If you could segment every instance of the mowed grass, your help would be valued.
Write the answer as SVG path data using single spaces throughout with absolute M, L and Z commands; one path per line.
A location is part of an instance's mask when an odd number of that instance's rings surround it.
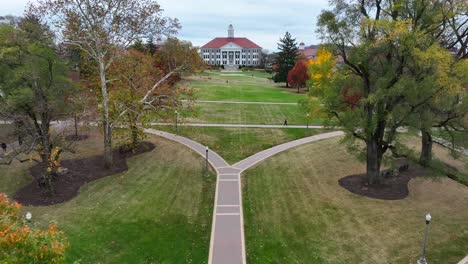
M 129 171 L 100 179 L 84 186 L 77 197 L 68 202 L 53 206 L 24 208 L 24 212 L 32 211 L 34 225 L 41 226 L 54 222 L 65 232 L 71 244 L 67 254 L 67 263 L 112 263 L 206 263 L 208 258 L 212 213 L 212 208 L 214 201 L 215 175 L 203 176 L 203 158 L 183 146 L 173 142 L 154 137 L 147 138 L 157 145 L 153 151 L 128 159 Z M 28 183 L 31 179 L 27 172 L 26 164 L 15 166 L 11 167 L 2 167 L 3 172 L 0 178 L 0 191 L 12 195 L 18 187 Z M 88 140 L 79 142 L 78 148 L 80 156 L 101 154 L 102 139 L 99 135 Z M 10 183 L 18 180 L 17 184 Z M 177 156 L 177 162 L 173 161 Z
M 207 127 L 179 127 L 177 132 L 174 127 L 162 126 L 156 126 L 155 128 L 184 136 L 196 141 L 207 146 L 214 151 L 223 157 L 228 163 L 233 164 L 245 158 L 265 149 L 290 141 L 304 137 L 326 132 L 326 129 L 292 129 L 288 128 L 280 129 L 250 128 L 229 128 Z
M 238 73 L 234 74 L 227 74 L 223 75 L 219 74 L 201 75 L 188 77 L 184 80 L 194 89 L 198 100 L 229 101 L 265 102 L 284 102 L 297 103 L 300 99 L 305 99 L 308 95 L 295 93 L 295 89 L 289 89 L 281 86 L 285 84 L 274 84 L 270 79 L 247 76 L 242 73 Z
M 442 171 L 447 170 L 442 164 L 445 164 L 452 168 L 456 169 L 458 171 L 454 175 L 458 180 L 468 186 L 468 156 L 464 155 L 460 153 L 456 152 L 457 157 L 454 158 L 449 149 L 435 143 L 434 143 L 432 148 L 433 158 L 433 162 L 432 166 L 442 170 Z M 412 151 L 416 161 L 419 157 L 421 148 L 421 137 L 409 134 L 402 137 L 404 145 Z
M 348 153 L 343 145 L 339 145 L 339 139 L 331 139 L 313 143 L 293 149 L 273 157 L 243 174 L 243 193 L 247 255 L 248 263 L 367 263 L 371 264 L 382 263 L 415 263 L 421 250 L 424 227 L 424 215 L 429 212 L 434 216 L 430 225 L 427 255 L 429 263 L 456 263 L 468 254 L 468 188 L 446 177 L 434 178 L 417 178 L 410 181 L 409 185 L 410 193 L 406 199 L 395 201 L 387 201 L 368 198 L 353 194 L 338 185 L 338 180 L 343 176 L 365 172 L 365 166 Z
M 194 117 L 189 117 L 184 121 L 191 123 L 210 123 L 233 124 L 270 124 L 283 125 L 284 120 L 288 120 L 288 124 L 293 125 L 306 125 L 307 121 L 306 112 L 297 105 L 270 105 L 248 104 L 230 104 L 208 103 L 197 103 L 197 115 Z M 309 124 L 318 125 L 322 123 L 322 119 L 309 117 Z

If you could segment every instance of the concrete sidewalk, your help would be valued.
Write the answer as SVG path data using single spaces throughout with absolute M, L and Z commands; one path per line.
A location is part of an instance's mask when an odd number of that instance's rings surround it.
M 324 126 L 310 125 L 309 126 L 303 125 L 274 125 L 252 124 L 224 124 L 204 123 L 181 123 L 177 124 L 180 126 L 197 127 L 216 127 L 237 128 L 301 128 L 318 129 L 325 128 Z M 176 124 L 172 123 L 162 123 L 157 122 L 153 123 L 149 123 L 149 125 L 154 126 L 173 126 Z
M 335 137 L 343 135 L 343 132 L 337 131 L 313 136 L 282 144 L 272 148 L 262 151 L 243 160 L 231 166 L 219 155 L 211 150 L 208 151 L 208 160 L 217 173 L 214 210 L 208 264 L 246 264 L 246 258 L 242 200 L 241 177 L 241 172 L 263 160 L 288 149 L 315 141 L 323 139 Z M 152 129 L 145 129 L 145 132 L 163 137 L 180 143 L 185 145 L 204 157 L 206 157 L 206 147 L 199 143 L 184 137 L 169 133 Z
M 468 255 L 463 259 L 457 264 L 468 264 Z

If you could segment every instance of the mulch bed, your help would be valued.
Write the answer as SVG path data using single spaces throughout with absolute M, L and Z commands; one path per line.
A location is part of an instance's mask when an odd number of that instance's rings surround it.
M 423 176 L 429 172 L 418 165 L 411 164 L 411 168 L 406 171 L 402 172 L 397 176 L 395 176 L 384 178 L 382 183 L 378 185 L 368 185 L 366 174 L 352 175 L 344 177 L 339 180 L 339 185 L 351 192 L 360 195 L 372 198 L 387 200 L 400 200 L 405 198 L 409 195 L 408 183 L 411 179 L 419 176 Z
M 108 176 L 123 172 L 128 170 L 126 159 L 133 156 L 148 152 L 154 149 L 155 145 L 149 142 L 142 142 L 136 151 L 123 153 L 118 150 L 114 150 L 114 167 L 111 169 L 104 168 L 104 159 L 102 155 L 98 156 L 93 156 L 81 159 L 66 160 L 62 161 L 62 167 L 68 169 L 67 172 L 57 177 L 53 184 L 54 195 L 49 194 L 39 187 L 36 180 L 16 192 L 14 199 L 23 205 L 42 206 L 57 204 L 70 200 L 78 195 L 81 186 L 98 179 Z M 40 168 L 36 165 L 30 169 L 31 175 L 36 179 L 40 176 Z

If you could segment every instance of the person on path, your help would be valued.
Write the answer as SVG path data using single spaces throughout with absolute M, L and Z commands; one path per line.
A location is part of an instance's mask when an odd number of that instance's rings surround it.
M 7 144 L 3 142 L 2 144 L 1 142 L 1 147 L 3 150 L 3 152 L 6 152 L 7 148 Z
M 284 125 L 283 123 L 284 126 L 288 126 L 288 122 L 286 118 L 284 121 Z

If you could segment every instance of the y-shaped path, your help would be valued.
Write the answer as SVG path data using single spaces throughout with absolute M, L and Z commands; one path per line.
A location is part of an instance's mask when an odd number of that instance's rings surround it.
M 313 136 L 285 143 L 260 152 L 249 157 L 231 166 L 219 155 L 209 149 L 208 160 L 217 173 L 217 178 L 212 228 L 208 264 L 246 264 L 246 258 L 243 217 L 241 185 L 241 173 L 259 162 L 268 158 L 273 155 L 291 148 L 318 140 L 340 136 L 344 132 L 338 131 Z M 163 137 L 178 142 L 187 146 L 204 157 L 206 153 L 206 147 L 199 143 L 184 137 L 169 133 L 153 129 L 145 129 L 145 132 Z

